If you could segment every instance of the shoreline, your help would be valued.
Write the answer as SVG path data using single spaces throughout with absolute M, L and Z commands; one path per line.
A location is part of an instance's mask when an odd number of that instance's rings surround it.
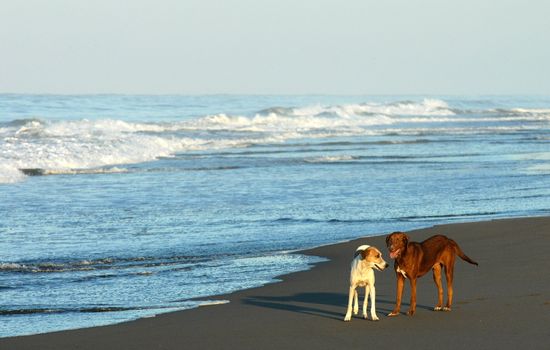
M 456 259 L 453 312 L 448 313 L 431 311 L 436 300 L 436 291 L 430 273 L 418 280 L 417 314 L 413 317 L 402 315 L 393 319 L 385 316 L 393 307 L 395 299 L 395 274 L 391 267 L 382 272 L 376 272 L 378 322 L 367 321 L 355 316 L 350 323 L 342 322 L 347 302 L 349 266 L 353 252 L 358 245 L 369 244 L 379 248 L 387 262 L 392 265 L 384 243 L 386 233 L 294 252 L 292 253 L 323 257 L 329 260 L 313 264 L 310 269 L 276 277 L 275 282 L 225 295 L 210 296 L 209 301 L 226 300 L 230 302 L 213 307 L 198 307 L 112 325 L 0 339 L 0 349 L 128 349 L 263 348 L 312 348 L 331 349 L 343 347 L 357 348 L 379 343 L 382 347 L 408 345 L 408 347 L 425 349 L 446 347 L 460 349 L 470 346 L 478 348 L 508 348 L 514 346 L 542 347 L 550 341 L 550 333 L 546 330 L 550 321 L 550 278 L 544 271 L 550 270 L 550 261 L 546 248 L 550 247 L 550 217 L 507 218 L 482 222 L 444 224 L 407 232 L 413 241 L 420 241 L 434 234 L 444 234 L 456 240 L 465 253 L 481 265 L 476 267 Z M 402 312 L 407 312 L 410 289 L 406 282 Z

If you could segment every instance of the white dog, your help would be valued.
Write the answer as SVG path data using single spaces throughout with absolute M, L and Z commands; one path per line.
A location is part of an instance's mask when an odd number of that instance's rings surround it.
M 381 252 L 377 248 L 367 245 L 363 245 L 358 247 L 355 253 L 354 258 L 351 264 L 350 282 L 348 306 L 344 321 L 350 321 L 352 314 L 352 306 L 354 315 L 358 314 L 359 309 L 357 287 L 365 287 L 365 296 L 363 306 L 363 317 L 367 320 L 367 312 L 368 298 L 370 293 L 371 305 L 371 318 L 374 322 L 379 320 L 376 314 L 375 298 L 376 294 L 375 287 L 375 278 L 373 268 L 382 271 L 389 265 L 383 260 Z

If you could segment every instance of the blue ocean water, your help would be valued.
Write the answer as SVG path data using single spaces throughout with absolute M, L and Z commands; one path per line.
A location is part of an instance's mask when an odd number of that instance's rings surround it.
M 359 237 L 450 222 L 550 214 L 550 97 L 527 96 L 231 96 L 22 95 L 0 94 L 0 337 L 22 335 L 114 323 L 197 306 L 215 295 L 275 281 L 277 275 L 306 268 L 319 259 L 295 254 L 291 251 Z

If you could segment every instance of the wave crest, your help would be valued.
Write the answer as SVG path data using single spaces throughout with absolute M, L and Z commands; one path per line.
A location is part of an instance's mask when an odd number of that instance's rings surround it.
M 0 183 L 13 183 L 23 180 L 25 176 L 19 169 L 32 176 L 35 169 L 41 174 L 70 174 L 124 172 L 122 165 L 140 163 L 191 151 L 223 149 L 284 142 L 290 139 L 385 135 L 414 135 L 454 133 L 472 133 L 514 130 L 524 128 L 523 122 L 547 122 L 550 117 L 545 109 L 511 109 L 506 111 L 486 110 L 482 116 L 473 117 L 464 113 L 457 115 L 446 102 L 438 99 L 425 99 L 419 102 L 405 101 L 386 103 L 367 103 L 326 106 L 318 105 L 299 107 L 273 107 L 248 115 L 215 114 L 172 122 L 134 122 L 123 120 L 104 119 L 92 120 L 85 119 L 56 121 L 36 119 L 19 119 L 0 124 Z M 511 126 L 504 123 L 519 123 Z M 480 123 L 486 123 L 484 127 L 479 127 Z

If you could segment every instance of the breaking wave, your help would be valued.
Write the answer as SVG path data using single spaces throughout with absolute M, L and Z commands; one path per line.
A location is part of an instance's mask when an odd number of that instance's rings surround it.
M 133 122 L 113 119 L 54 121 L 35 118 L 21 119 L 0 123 L 0 183 L 13 183 L 21 181 L 28 175 L 83 174 L 126 172 L 125 164 L 140 163 L 191 151 L 215 150 L 247 147 L 251 145 L 278 144 L 291 139 L 343 137 L 354 136 L 458 134 L 492 132 L 502 133 L 524 129 L 530 122 L 550 122 L 550 109 L 530 109 L 486 110 L 481 115 L 471 116 L 469 112 L 453 110 L 445 101 L 434 99 L 425 99 L 420 102 L 408 101 L 389 103 L 370 103 L 329 106 L 283 107 L 273 107 L 248 115 L 214 114 L 172 122 Z M 334 160 L 324 159 L 326 163 Z

